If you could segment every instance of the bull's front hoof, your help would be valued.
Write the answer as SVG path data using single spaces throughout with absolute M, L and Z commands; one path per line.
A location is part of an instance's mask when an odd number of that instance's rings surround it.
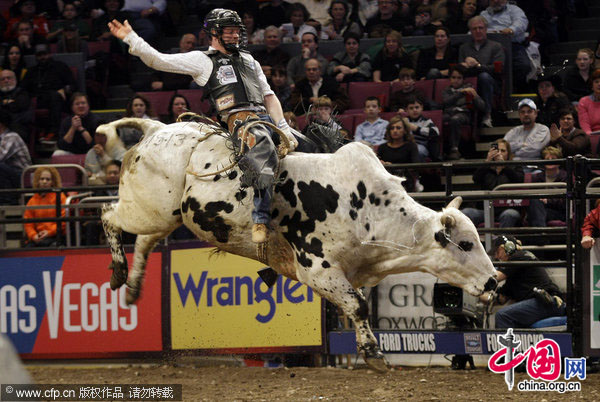
M 390 368 L 389 364 L 380 350 L 364 350 L 364 357 L 365 361 L 369 367 L 377 371 L 382 373 L 387 372 Z
M 135 303 L 139 297 L 140 295 L 140 289 L 138 288 L 133 288 L 128 286 L 126 292 L 126 303 L 127 305 L 131 305 Z
M 110 285 L 112 290 L 116 290 L 126 283 L 128 275 L 128 270 L 127 263 L 119 263 L 111 262 L 109 269 L 112 269 L 113 272 L 110 279 Z

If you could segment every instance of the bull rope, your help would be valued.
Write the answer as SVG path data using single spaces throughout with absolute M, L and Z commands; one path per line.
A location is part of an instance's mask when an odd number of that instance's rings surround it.
M 289 152 L 290 148 L 290 142 L 284 132 L 275 125 L 269 122 L 258 120 L 243 123 L 240 129 L 242 130 L 240 137 L 241 143 L 240 150 L 235 161 L 228 166 L 212 173 L 200 174 L 188 169 L 185 172 L 200 178 L 219 175 L 219 174 L 230 170 L 238 164 L 238 156 L 242 155 L 247 136 L 250 128 L 260 124 L 270 128 L 279 135 L 282 142 L 278 148 L 278 152 L 279 159 L 283 159 Z M 205 117 L 192 112 L 185 112 L 178 116 L 177 122 L 181 122 L 183 117 L 196 117 L 202 120 L 209 120 Z M 216 127 L 215 129 L 203 137 L 199 139 L 199 143 L 204 141 L 217 132 Z M 210 123 L 205 123 L 219 127 L 211 120 Z

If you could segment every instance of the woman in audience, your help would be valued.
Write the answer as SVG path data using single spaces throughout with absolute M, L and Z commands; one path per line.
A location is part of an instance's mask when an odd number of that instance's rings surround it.
M 550 132 L 551 138 L 549 146 L 557 147 L 561 149 L 564 157 L 573 156 L 579 154 L 587 157 L 591 157 L 594 150 L 591 149 L 591 144 L 589 136 L 582 130 L 574 126 L 577 120 L 577 114 L 571 105 L 567 108 L 563 109 L 559 112 L 559 127 L 553 123 L 550 127 Z
M 369 56 L 365 53 L 361 53 L 359 50 L 360 36 L 353 32 L 349 32 L 344 35 L 344 44 L 346 50 L 336 53 L 327 67 L 327 72 L 339 82 L 347 82 L 368 81 L 371 76 L 371 65 Z
M 458 57 L 458 53 L 455 48 L 451 46 L 450 39 L 450 35 L 448 29 L 444 27 L 437 27 L 434 33 L 434 47 L 422 50 L 419 54 L 416 71 L 418 79 L 427 79 L 448 78 L 450 65 L 457 63 Z
M 469 19 L 478 14 L 477 0 L 465 0 L 460 7 L 457 12 L 450 12 L 448 18 L 447 25 L 449 29 L 452 34 L 465 34 L 469 33 L 468 23 Z
M 2 65 L 2 69 L 7 69 L 12 70 L 15 74 L 18 82 L 21 82 L 25 75 L 27 71 L 21 48 L 17 45 L 10 45 L 5 48 L 4 57 Z
M 581 98 L 577 107 L 579 118 L 579 123 L 582 130 L 589 134 L 600 130 L 600 70 L 595 70 L 592 74 L 590 78 L 592 89 L 592 94 Z
M 377 150 L 378 157 L 383 164 L 408 163 L 417 163 L 421 162 L 417 146 L 408 126 L 407 121 L 398 115 L 391 118 L 386 128 L 384 138 L 387 142 L 380 145 Z M 415 191 L 415 186 L 416 174 L 412 171 L 405 170 L 401 173 L 408 179 L 404 184 L 408 192 Z
M 180 115 L 185 112 L 191 111 L 190 106 L 188 100 L 184 96 L 179 94 L 174 94 L 171 98 L 169 102 L 168 111 L 168 116 L 162 121 L 167 124 L 175 123 Z
M 566 71 L 564 79 L 564 91 L 571 102 L 577 102 L 584 96 L 589 95 L 591 84 L 590 77 L 593 71 L 592 67 L 594 63 L 593 51 L 588 48 L 583 48 L 578 50 L 576 60 L 576 66 L 570 66 Z
M 373 82 L 392 81 L 399 81 L 399 72 L 402 67 L 414 68 L 410 57 L 403 47 L 401 42 L 402 36 L 399 32 L 392 30 L 384 37 L 384 46 L 381 51 L 377 54 L 372 63 L 373 73 Z
M 570 106 L 571 104 L 567 96 L 563 93 L 557 90 L 557 87 L 560 87 L 560 77 L 557 75 L 542 75 L 537 80 L 537 95 L 534 100 L 536 104 L 538 111 L 536 122 L 545 125 L 549 127 L 553 124 L 558 123 L 559 112 L 566 107 Z
M 152 110 L 151 104 L 146 98 L 136 93 L 129 101 L 126 107 L 126 111 L 124 117 L 131 117 L 145 119 L 157 119 Z M 119 136 L 127 149 L 128 149 L 137 144 L 143 135 L 141 131 L 132 127 L 122 127 L 118 129 Z
M 355 22 L 349 20 L 349 16 L 350 8 L 346 0 L 334 0 L 330 2 L 330 7 L 328 12 L 331 18 L 325 25 L 324 30 L 330 40 L 345 38 L 345 34 L 352 32 L 360 37 L 362 34 L 360 26 Z
M 44 247 L 57 246 L 57 222 L 36 222 L 34 223 L 25 223 L 24 227 L 28 240 L 26 247 Z M 51 208 L 45 209 L 26 209 L 23 216 L 25 219 L 56 218 L 56 193 L 50 192 L 44 192 L 42 193 L 35 193 L 31 199 L 27 202 L 27 207 L 45 205 L 51 206 Z M 33 187 L 41 189 L 62 187 L 61 179 L 57 170 L 53 167 L 47 167 L 43 166 L 36 169 L 34 173 L 33 183 Z M 65 194 L 60 193 L 61 204 L 65 205 L 66 199 Z M 65 226 L 64 221 L 61 225 L 61 231 L 64 232 Z M 65 209 L 61 209 L 61 216 L 65 216 Z
M 248 44 L 264 44 L 264 30 L 257 27 L 257 16 L 252 10 L 248 9 L 242 13 L 242 20 L 245 26 Z
M 72 115 L 63 119 L 59 131 L 58 149 L 52 155 L 85 154 L 94 144 L 93 140 L 95 131 L 99 124 L 99 120 L 90 110 L 87 95 L 77 92 L 72 95 L 70 104 Z
M 280 27 L 283 42 L 300 42 L 301 35 L 307 30 L 311 30 L 310 26 L 305 23 L 310 18 L 310 14 L 304 5 L 300 3 L 292 3 L 287 10 L 286 20 L 291 22 L 282 24 Z

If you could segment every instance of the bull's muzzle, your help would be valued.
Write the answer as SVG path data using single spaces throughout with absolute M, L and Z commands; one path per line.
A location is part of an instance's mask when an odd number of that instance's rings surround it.
M 495 290 L 497 286 L 497 281 L 494 277 L 490 277 L 488 281 L 486 283 L 484 287 L 484 290 L 487 291 Z

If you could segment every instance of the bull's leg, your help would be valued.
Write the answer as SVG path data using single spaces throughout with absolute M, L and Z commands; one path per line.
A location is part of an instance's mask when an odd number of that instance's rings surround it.
M 320 295 L 330 301 L 343 310 L 346 315 L 351 318 L 354 323 L 356 331 L 356 339 L 358 351 L 362 353 L 367 364 L 374 369 L 380 371 L 384 371 L 388 369 L 388 364 L 379 348 L 375 337 L 370 327 L 368 320 L 369 311 L 367 301 L 363 294 L 360 290 L 353 288 L 342 270 L 335 267 L 324 268 L 320 268 L 321 262 L 315 264 L 313 261 L 313 268 L 307 272 L 298 272 L 300 279 Z
M 117 289 L 126 282 L 128 273 L 128 266 L 127 261 L 123 247 L 121 236 L 122 229 L 118 224 L 116 216 L 116 204 L 105 204 L 102 209 L 102 214 L 101 219 L 104 231 L 111 250 L 112 257 L 112 261 L 109 267 L 113 272 L 110 281 L 111 290 Z
M 128 305 L 133 304 L 139 297 L 143 283 L 148 257 L 151 252 L 159 241 L 167 236 L 171 231 L 164 232 L 150 235 L 138 235 L 135 243 L 134 258 L 131 274 L 127 283 L 127 287 L 126 301 Z

